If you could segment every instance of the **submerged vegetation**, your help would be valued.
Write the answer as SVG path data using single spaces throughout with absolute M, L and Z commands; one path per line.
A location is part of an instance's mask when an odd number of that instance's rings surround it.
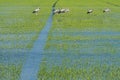
M 19 78 L 19 77 L 21 70 L 21 65 L 13 65 L 15 64 L 8 65 L 0 64 L 0 80 L 18 80 Z
M 88 64 L 90 63 L 87 63 L 87 65 L 80 64 L 83 66 L 80 68 L 78 68 L 76 64 L 71 67 L 66 67 L 65 64 L 63 64 L 60 66 L 51 66 L 53 67 L 49 69 L 45 67 L 47 66 L 47 64 L 43 64 L 43 67 L 42 65 L 40 71 L 38 75 L 38 80 L 118 80 L 120 79 L 119 74 L 120 76 L 120 67 L 116 67 L 113 65 L 102 65 L 98 64 L 89 66 Z M 88 66 L 87 68 L 85 67 Z
M 75 0 L 69 0 L 69 5 L 67 1 L 60 0 L 57 4 L 56 8 L 68 8 L 71 10 L 67 13 L 54 15 L 52 27 L 49 34 L 46 45 L 44 49 L 44 54 L 43 60 L 40 65 L 40 69 L 38 75 L 38 80 L 119 80 L 120 70 L 120 57 L 120 36 L 120 23 L 119 25 L 120 19 L 120 8 L 119 6 L 120 0 L 98 0 L 100 1 L 92 0 L 81 0 L 83 1 L 78 0 L 74 1 Z M 31 49 L 40 32 L 43 28 L 48 17 L 50 15 L 51 7 L 55 0 L 26 0 L 22 1 L 14 0 L 0 0 L 0 11 L 1 9 L 0 16 L 0 80 L 18 80 L 21 70 L 23 64 L 26 56 L 24 55 L 16 60 L 16 58 L 20 53 L 24 54 L 28 53 Z M 37 15 L 32 14 L 32 11 L 39 6 L 41 9 Z M 111 11 L 108 13 L 103 13 L 104 8 L 109 8 Z M 90 14 L 87 14 L 87 10 L 91 9 L 94 11 Z M 8 56 L 13 54 L 15 51 L 15 57 Z M 8 61 L 14 59 L 14 64 Z M 7 56 L 3 56 L 3 55 L 7 53 Z M 8 64 L 3 60 L 6 60 Z M 20 64 L 16 63 L 20 62 Z
M 105 4 L 103 0 L 102 1 L 98 1 L 92 0 L 87 3 L 87 0 L 81 1 L 77 1 L 80 3 L 75 3 L 71 1 L 70 0 L 68 5 L 66 0 L 63 4 L 60 0 L 57 7 L 61 7 L 63 6 L 70 9 L 70 12 L 68 13 L 63 14 L 59 15 L 55 15 L 53 19 L 53 25 L 50 32 L 49 33 L 48 40 L 46 45 L 44 55 L 45 53 L 45 61 L 47 61 L 42 63 L 44 64 L 41 64 L 40 69 L 38 76 L 38 80 L 89 80 L 118 80 L 120 79 L 119 74 L 120 76 L 119 58 L 119 54 L 120 48 L 119 50 L 120 44 L 119 46 L 120 40 L 120 27 L 119 23 L 120 19 L 118 18 L 120 15 L 119 16 L 120 11 L 118 11 L 119 9 L 120 8 L 106 3 Z M 103 13 L 104 8 L 110 8 L 111 12 L 107 13 Z M 87 9 L 94 9 L 93 13 L 89 14 L 87 14 Z M 108 2 L 110 2 L 114 4 L 116 3 L 112 0 Z

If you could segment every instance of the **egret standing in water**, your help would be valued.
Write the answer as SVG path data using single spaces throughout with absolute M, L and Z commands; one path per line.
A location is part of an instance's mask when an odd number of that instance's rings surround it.
M 61 11 L 60 9 L 61 13 L 69 12 L 69 9 L 61 9 Z
M 108 12 L 110 12 L 110 10 L 111 9 L 107 8 L 103 10 L 103 13 Z
M 91 10 L 90 8 L 87 12 L 87 14 L 89 14 L 93 12 L 92 8 Z
M 40 9 L 41 8 L 39 8 L 35 9 L 32 13 L 36 13 L 34 14 L 38 15 L 38 13 Z

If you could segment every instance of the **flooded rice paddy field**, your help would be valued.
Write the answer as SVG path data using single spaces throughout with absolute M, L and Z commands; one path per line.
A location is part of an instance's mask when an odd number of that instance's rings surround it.
M 117 9 L 120 9 L 117 7 L 110 7 L 112 11 L 109 13 L 105 14 L 101 12 L 101 10 L 106 7 L 97 7 L 93 10 L 96 10 L 93 14 L 87 15 L 84 10 L 89 9 L 86 7 L 71 7 L 71 10 L 75 10 L 72 13 L 72 11 L 67 14 L 56 15 L 54 16 L 53 25 L 48 37 L 48 40 L 45 49 L 44 56 L 42 64 L 40 68 L 39 77 L 39 79 L 46 79 L 53 80 L 51 79 L 62 80 L 109 80 L 120 79 L 119 74 L 120 76 L 120 68 L 119 66 L 120 62 L 119 56 L 120 58 L 120 38 L 119 17 L 120 15 L 117 13 L 120 13 Z M 81 11 L 77 13 L 73 13 L 78 11 L 77 10 Z
M 74 61 L 80 61 L 80 63 L 76 63 L 79 64 L 81 66 L 82 64 L 80 64 L 82 62 L 84 65 L 84 60 L 86 63 L 86 59 L 87 60 L 89 64 L 105 64 L 110 65 L 119 66 L 119 61 L 120 53 L 119 55 L 120 47 L 120 42 L 119 38 L 120 34 L 119 32 L 74 32 L 76 31 L 72 32 L 54 32 L 54 30 L 52 34 L 51 32 L 51 37 L 52 37 L 48 42 L 45 50 L 45 54 L 47 58 L 49 64 L 49 61 L 52 60 L 52 66 L 55 62 L 55 64 L 61 64 L 61 62 L 65 59 L 66 59 L 70 60 L 70 64 L 76 64 Z M 69 64 L 65 65 L 68 66 L 69 66 Z M 64 39 L 63 37 L 64 35 Z M 48 59 L 50 58 L 50 60 Z M 89 67 L 88 65 L 87 67 Z M 63 33 L 65 34 L 62 34 Z
M 97 32 L 89 31 L 88 32 L 73 30 L 69 30 L 69 29 L 65 31 L 52 31 L 50 34 L 50 38 L 47 43 L 45 50 L 45 56 L 43 59 L 43 65 L 44 65 L 41 69 L 46 76 L 49 76 L 46 78 L 40 71 L 39 75 L 44 77 L 41 78 L 50 79 L 51 80 L 51 76 L 53 80 L 54 79 L 58 79 L 59 80 L 59 78 L 65 80 L 65 79 L 69 80 L 71 79 L 80 80 L 78 79 L 85 80 L 92 80 L 101 79 L 105 80 L 110 79 L 110 80 L 114 79 L 119 79 L 120 71 L 120 61 L 120 37 L 120 32 L 114 31 L 101 31 Z M 43 67 L 45 67 L 46 70 L 44 72 L 44 68 Z M 56 76 L 57 77 L 52 77 L 52 76 Z M 58 70 L 58 74 L 57 72 Z M 119 71 L 116 71 L 117 70 Z M 90 74 L 92 75 L 89 75 Z M 116 78 L 115 77 L 116 75 Z
M 13 6 L 15 5 L 9 6 L 8 4 L 5 8 L 5 5 L 1 5 L 0 10 L 1 8 L 0 17 L 0 80 L 18 80 L 20 76 L 22 69 L 22 67 L 25 61 L 26 61 L 26 57 L 28 56 L 35 41 L 39 35 L 40 32 L 42 28 L 43 28 L 46 21 L 48 17 L 49 12 L 47 13 L 43 13 L 37 16 L 33 14 L 32 15 L 32 10 L 34 10 L 34 7 L 28 6 L 27 7 L 21 6 Z M 48 10 L 48 8 L 44 7 L 45 10 Z M 38 18 L 41 16 L 43 16 L 42 18 Z
M 48 35 L 48 37 L 44 51 L 42 55 L 42 60 L 40 65 L 40 69 L 38 75 L 38 80 L 118 80 L 120 79 L 119 75 L 120 75 L 120 40 L 120 14 L 119 7 L 117 7 L 113 4 L 117 4 L 114 0 L 112 4 L 111 4 L 101 2 L 106 0 L 99 1 L 96 1 L 96 4 L 90 2 L 89 6 L 91 6 L 92 7 L 87 7 L 86 0 L 81 3 L 76 3 L 76 7 L 71 5 L 74 4 L 72 0 L 69 2 L 71 3 L 66 6 L 72 6 L 70 7 L 69 7 L 70 11 L 69 13 L 57 15 L 55 15 L 54 14 L 52 27 Z M 22 6 L 5 7 L 4 5 L 0 7 L 1 11 L 2 10 L 0 13 L 0 72 L 1 70 L 0 76 L 0 80 L 17 80 L 19 79 L 22 67 L 26 59 L 39 35 L 39 33 L 43 28 L 45 24 L 50 13 L 50 11 L 48 7 L 43 6 L 44 10 L 41 10 L 41 12 L 36 18 L 36 15 L 32 15 L 31 12 L 34 8 L 34 7 L 27 6 L 27 7 Z M 111 12 L 109 13 L 102 13 L 102 10 L 107 7 L 111 8 Z M 86 11 L 91 8 L 95 10 L 93 14 L 88 15 L 87 16 Z M 67 4 L 63 4 L 61 0 L 57 7 L 61 6 L 65 6 Z M 47 14 L 46 10 L 48 10 Z

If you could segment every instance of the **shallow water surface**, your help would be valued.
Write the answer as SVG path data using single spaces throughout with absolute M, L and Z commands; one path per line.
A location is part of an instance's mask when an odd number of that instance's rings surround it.
M 45 52 L 45 58 L 47 62 L 45 62 L 51 66 L 56 65 L 63 65 L 64 61 L 65 62 L 64 66 L 65 65 L 69 67 L 76 64 L 78 65 L 78 68 L 83 67 L 88 67 L 94 65 L 94 66 L 99 64 L 102 65 L 110 65 L 119 66 L 120 62 L 119 63 L 120 51 L 120 40 L 119 35 L 120 37 L 120 32 L 109 32 L 105 31 L 101 32 L 69 32 L 69 30 L 65 32 L 60 31 L 51 33 L 50 35 L 52 38 L 47 43 L 49 46 L 49 48 L 46 48 L 44 54 Z M 61 38 L 64 36 L 71 37 L 71 40 L 68 40 L 68 38 Z M 86 39 L 81 39 L 84 38 Z M 66 61 L 68 60 L 69 62 Z M 72 38 L 73 36 L 73 40 Z M 79 38 L 76 38 L 77 37 Z M 57 39 L 58 38 L 60 39 Z M 87 64 L 88 63 L 90 64 Z

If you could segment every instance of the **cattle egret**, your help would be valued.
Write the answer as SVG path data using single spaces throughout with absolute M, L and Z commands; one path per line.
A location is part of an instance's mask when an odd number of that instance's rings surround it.
M 110 10 L 111 9 L 107 8 L 103 10 L 103 13 L 108 12 L 110 12 Z
M 89 14 L 93 12 L 93 10 L 91 9 L 87 11 L 87 14 Z
M 40 9 L 41 8 L 39 8 L 35 9 L 32 13 L 35 13 L 37 15 Z
M 69 12 L 71 10 L 67 9 L 66 8 L 66 12 Z
M 60 9 L 57 9 L 53 11 L 54 14 L 58 13 L 59 14 L 60 13 Z

